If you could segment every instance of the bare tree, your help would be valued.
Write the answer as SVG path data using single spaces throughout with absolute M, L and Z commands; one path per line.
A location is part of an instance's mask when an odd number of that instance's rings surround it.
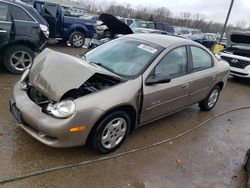
M 187 27 L 201 29 L 202 32 L 215 32 L 213 33 L 221 32 L 223 25 L 224 24 L 212 21 L 207 21 L 207 17 L 203 14 L 197 13 L 199 14 L 192 14 L 189 12 L 183 12 L 177 15 L 173 14 L 167 7 L 152 8 L 143 6 L 139 6 L 135 8 L 132 8 L 131 4 L 125 3 L 127 4 L 122 4 L 115 0 L 77 0 L 79 1 L 73 0 L 45 0 L 48 1 L 53 1 L 58 3 L 67 5 L 72 4 L 79 3 L 79 6 L 87 7 L 91 13 L 99 13 L 99 11 L 109 13 L 115 15 L 115 16 L 128 17 L 146 20 L 151 20 L 165 22 L 169 23 L 171 25 Z M 239 20 L 233 25 L 227 25 L 227 31 L 234 30 L 250 30 L 250 27 L 247 28 L 246 22 L 243 20 Z
M 247 23 L 243 20 L 238 20 L 240 21 L 237 21 L 235 25 L 237 26 L 235 27 L 241 28 L 245 28 L 246 24 Z

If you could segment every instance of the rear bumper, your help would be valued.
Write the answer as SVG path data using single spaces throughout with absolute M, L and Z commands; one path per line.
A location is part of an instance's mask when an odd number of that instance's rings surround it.
M 89 133 L 91 129 L 95 123 L 97 114 L 102 114 L 102 110 L 94 109 L 94 111 L 84 111 L 80 113 L 77 112 L 69 118 L 65 119 L 58 119 L 44 113 L 42 111 L 41 107 L 36 104 L 32 101 L 30 99 L 26 92 L 26 91 L 20 89 L 19 87 L 20 81 L 14 87 L 13 91 L 13 95 L 10 99 L 11 108 L 16 107 L 16 109 L 20 114 L 20 120 L 17 119 L 18 115 L 13 113 L 12 109 L 12 113 L 20 126 L 22 128 L 33 137 L 39 141 L 49 146 L 56 147 L 70 147 L 75 146 L 84 145 L 87 139 Z M 85 131 L 77 132 L 70 132 L 69 129 L 73 127 L 79 126 L 80 125 L 86 125 L 87 129 Z

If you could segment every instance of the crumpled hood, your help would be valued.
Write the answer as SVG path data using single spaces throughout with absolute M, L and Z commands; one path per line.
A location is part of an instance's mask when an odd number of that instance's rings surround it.
M 51 100 L 58 102 L 65 93 L 70 90 L 79 88 L 81 85 L 97 72 L 103 74 L 108 74 L 108 72 L 100 71 L 85 61 L 75 57 L 54 51 L 46 48 L 43 52 L 36 57 L 32 66 L 29 74 L 29 78 L 30 84 L 47 97 Z
M 232 31 L 228 33 L 227 38 L 227 45 L 235 45 L 250 46 L 250 32 L 236 31 Z

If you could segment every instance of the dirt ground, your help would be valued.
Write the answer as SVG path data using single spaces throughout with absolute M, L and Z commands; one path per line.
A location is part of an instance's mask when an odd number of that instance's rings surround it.
M 211 121 L 187 134 L 175 140 L 147 149 L 130 154 L 94 163 L 71 168 L 64 169 L 43 174 L 7 183 L 0 184 L 0 187 L 67 187 L 130 187 L 141 188 L 145 187 L 180 188 L 227 188 L 231 187 L 236 188 L 243 188 L 245 182 L 244 172 L 242 168 L 245 153 L 250 147 L 250 109 L 245 109 L 228 113 Z M 86 147 L 80 147 L 64 149 L 57 149 L 46 146 L 33 138 L 16 125 L 15 121 L 9 111 L 8 99 L 13 86 L 20 76 L 9 74 L 4 68 L 0 68 L 0 181 L 28 173 L 53 167 L 97 159 L 105 156 L 96 154 Z M 110 156 L 150 145 L 163 140 L 174 137 L 192 128 L 211 117 L 234 108 L 246 106 L 250 106 L 250 81 L 230 78 L 215 108 L 209 112 L 200 112 L 198 105 L 194 105 L 182 111 L 175 114 L 139 128 L 129 135 L 125 143 L 114 153 L 107 155 Z M 77 55 L 84 51 L 82 49 L 75 49 L 68 47 L 50 46 L 54 49 L 68 54 Z

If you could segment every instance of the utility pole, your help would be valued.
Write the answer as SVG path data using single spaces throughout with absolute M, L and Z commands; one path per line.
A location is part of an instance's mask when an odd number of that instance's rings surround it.
M 234 1 L 235 0 L 231 0 L 231 2 L 227 15 L 224 25 L 222 31 L 221 36 L 219 42 L 221 42 L 226 29 L 226 28 L 228 21 L 232 8 Z

